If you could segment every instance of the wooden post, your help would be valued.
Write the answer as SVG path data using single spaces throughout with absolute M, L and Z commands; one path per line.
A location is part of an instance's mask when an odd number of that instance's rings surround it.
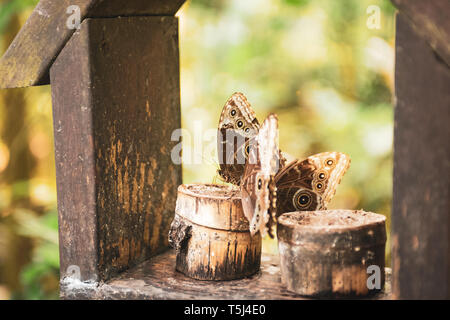
M 75 31 L 75 27 L 68 27 L 67 22 L 77 17 L 79 13 L 80 22 L 88 18 L 112 18 L 122 16 L 173 16 L 184 2 L 184 0 L 63 0 L 40 0 L 38 4 L 25 24 L 0 60 L 0 88 L 14 88 L 50 84 L 49 69 L 52 64 Z M 68 9 L 76 7 L 79 12 Z
M 52 89 L 59 219 L 61 275 L 61 296 L 72 298 L 87 298 L 95 296 L 95 292 L 87 293 L 86 286 L 92 285 L 92 289 L 121 272 L 167 249 L 168 245 L 167 233 L 174 215 L 177 187 L 181 182 L 181 167 L 171 162 L 172 131 L 181 127 L 180 104 L 178 27 L 178 20 L 174 16 L 185 0 L 132 0 L 124 2 L 119 0 L 41 0 L 0 61 L 0 88 L 14 88 L 51 83 Z M 80 25 L 67 25 L 70 19 L 79 19 Z
M 241 199 L 239 195 L 239 189 L 218 185 L 181 185 L 178 189 L 178 196 L 176 208 L 176 215 L 169 236 L 171 245 L 177 250 L 176 269 L 191 278 L 203 280 L 229 280 L 240 279 L 257 273 L 260 268 L 262 239 L 258 232 L 254 237 L 250 234 L 248 221 L 243 212 Z
M 54 125 L 60 231 L 61 279 L 71 275 L 74 266 L 79 268 L 82 281 L 103 281 L 165 249 L 167 245 L 167 233 L 174 213 L 177 187 L 181 182 L 181 167 L 173 164 L 170 157 L 172 146 L 170 141 L 172 131 L 181 126 L 179 93 L 178 30 L 177 18 L 156 16 L 103 19 L 86 19 L 61 52 L 50 71 L 54 109 Z
M 450 153 L 449 134 L 450 120 L 449 113 L 450 101 L 449 36 L 449 21 L 450 1 L 438 1 L 440 8 L 435 6 L 433 2 L 409 1 L 394 1 L 402 3 L 401 12 L 397 15 L 396 46 L 396 68 L 395 72 L 396 94 L 394 156 L 394 185 L 392 223 L 392 239 L 393 293 L 396 298 L 405 299 L 450 299 L 450 239 L 449 182 Z M 435 23 L 441 15 L 446 15 L 447 28 L 442 24 L 428 32 L 426 37 L 422 37 L 414 30 L 418 28 L 423 32 L 431 26 L 421 27 L 422 23 Z M 436 49 L 444 47 L 448 50 L 435 51 L 427 42 L 431 38 Z M 421 6 L 420 11 L 414 10 L 414 5 Z M 408 14 L 407 18 L 403 13 L 404 9 Z M 444 37 L 445 41 L 441 41 L 439 37 Z M 421 17 L 418 21 L 415 16 Z
M 278 236 L 282 279 L 288 290 L 307 296 L 326 297 L 338 297 L 361 296 L 378 292 L 384 287 L 385 279 L 385 246 L 386 240 L 385 217 L 381 215 L 362 211 L 342 210 L 325 210 L 327 211 L 300 212 L 286 213 L 278 218 Z M 375 278 L 369 283 L 374 286 L 369 288 L 367 282 L 372 273 Z

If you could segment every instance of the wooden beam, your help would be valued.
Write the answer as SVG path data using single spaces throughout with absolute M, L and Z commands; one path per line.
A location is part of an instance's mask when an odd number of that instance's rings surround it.
M 175 145 L 171 141 L 172 131 L 181 127 L 180 104 L 178 33 L 178 21 L 176 17 L 156 16 L 98 19 L 86 19 L 61 52 L 50 71 L 53 103 L 60 241 L 61 279 L 71 276 L 71 272 L 78 269 L 82 281 L 102 281 L 166 249 L 168 245 L 168 231 L 174 215 L 177 188 L 181 181 L 181 168 L 171 161 L 171 150 Z
M 88 13 L 86 17 L 108 17 L 127 16 L 150 15 L 175 15 L 176 13 L 185 1 L 186 0 L 108 0 L 97 0 L 94 5 Z
M 396 45 L 396 68 L 395 73 L 396 93 L 394 159 L 394 185 L 392 223 L 392 240 L 393 292 L 396 297 L 402 299 L 450 299 L 450 219 L 449 202 L 450 146 L 449 142 L 450 72 L 448 65 L 439 58 L 428 44 L 417 34 L 407 18 L 400 12 L 397 16 Z
M 67 22 L 71 15 L 67 10 L 69 6 L 75 5 L 80 7 L 80 21 L 90 17 L 115 17 L 120 16 L 165 15 L 173 16 L 185 0 L 71 0 L 41 0 L 0 61 L 0 88 L 15 88 L 49 84 L 49 70 L 53 62 L 75 31 L 67 26 Z
M 411 25 L 417 34 L 428 42 L 441 58 L 450 66 L 450 1 L 446 0 L 391 0 L 400 11 L 404 17 Z

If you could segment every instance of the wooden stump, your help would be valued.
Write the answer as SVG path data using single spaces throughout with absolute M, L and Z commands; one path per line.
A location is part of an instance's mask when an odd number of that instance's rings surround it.
M 381 215 L 362 211 L 344 210 L 329 210 L 325 211 L 303 212 L 295 212 L 283 214 L 278 220 L 278 235 L 282 280 L 289 290 L 302 295 L 319 297 L 362 296 L 380 291 L 384 287 L 385 277 L 384 271 L 385 263 L 385 244 L 386 240 L 385 217 Z
M 169 234 L 169 243 L 177 250 L 176 265 L 175 269 L 192 278 L 202 280 L 228 280 L 239 279 L 253 274 L 259 271 L 260 267 L 262 239 L 259 233 L 252 237 L 249 231 L 249 224 L 244 215 L 238 189 L 232 187 L 216 185 L 181 185 L 178 189 L 176 212 Z

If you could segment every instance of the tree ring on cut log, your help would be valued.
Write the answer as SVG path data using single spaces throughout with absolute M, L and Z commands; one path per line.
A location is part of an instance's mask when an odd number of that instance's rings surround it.
M 307 296 L 334 297 L 364 296 L 378 292 L 383 288 L 385 280 L 384 268 L 385 264 L 385 246 L 386 240 L 385 219 L 383 215 L 368 212 L 351 210 L 325 210 L 323 211 L 305 211 L 286 213 L 279 217 L 277 231 L 282 279 L 288 290 Z M 379 279 L 371 278 L 373 273 L 368 271 L 369 266 L 374 266 L 379 272 Z
M 249 231 L 249 224 L 243 213 L 239 189 L 231 186 L 206 184 L 179 185 L 175 216 L 169 234 L 169 244 L 177 250 L 175 269 L 192 278 L 202 280 L 229 280 L 238 279 L 252 275 L 259 271 L 260 267 L 262 239 L 259 233 L 252 237 Z

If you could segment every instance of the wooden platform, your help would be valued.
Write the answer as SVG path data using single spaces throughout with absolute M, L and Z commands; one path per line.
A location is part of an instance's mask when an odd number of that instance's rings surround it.
M 227 299 L 258 300 L 269 299 L 273 300 L 292 299 L 305 299 L 304 297 L 288 292 L 281 283 L 278 255 L 263 255 L 261 269 L 259 273 L 246 279 L 229 281 L 201 281 L 188 278 L 175 270 L 175 251 L 170 250 L 133 268 L 108 282 L 100 285 L 83 283 L 78 281 L 62 281 L 61 286 L 61 299 L 177 299 L 216 300 Z M 391 274 L 390 269 L 386 268 L 386 284 L 384 290 L 370 299 L 391 299 Z

